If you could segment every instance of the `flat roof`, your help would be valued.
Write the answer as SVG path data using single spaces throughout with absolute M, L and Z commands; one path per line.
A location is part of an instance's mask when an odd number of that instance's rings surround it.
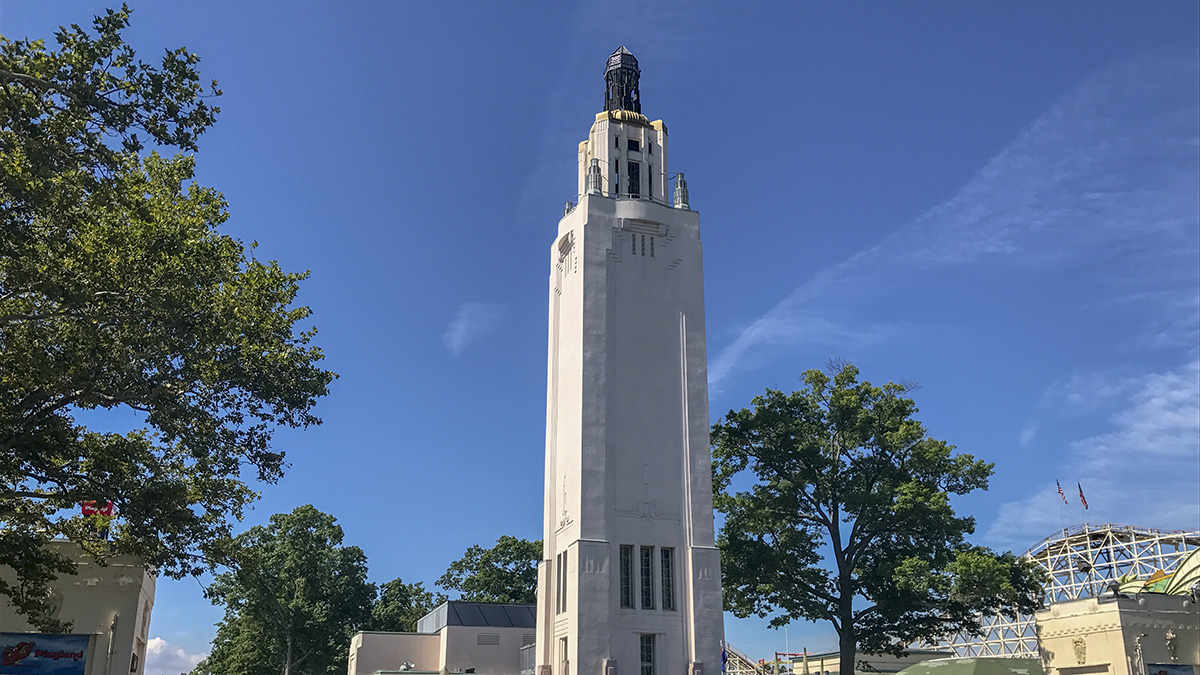
M 532 628 L 536 627 L 536 604 L 492 603 L 460 601 L 447 601 L 427 614 L 418 621 L 417 633 L 435 633 L 448 626 L 499 627 Z

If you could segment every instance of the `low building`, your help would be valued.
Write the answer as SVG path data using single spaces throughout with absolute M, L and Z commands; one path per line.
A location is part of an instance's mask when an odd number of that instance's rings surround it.
M 522 647 L 533 643 L 535 634 L 536 605 L 449 601 L 439 606 L 419 620 L 416 633 L 359 632 L 352 638 L 349 655 L 348 675 L 359 675 L 398 671 L 473 673 L 492 675 L 516 675 L 521 672 L 520 655 Z
M 850 672 L 863 673 L 879 673 L 884 674 L 897 673 L 906 668 L 919 662 L 952 656 L 952 652 L 914 649 L 904 656 L 900 657 L 885 654 L 879 655 L 856 653 L 854 667 Z M 840 675 L 840 652 L 826 652 L 791 658 L 791 674 L 796 675 L 803 675 L 807 672 L 811 675 Z
M 1194 596 L 1153 593 L 1083 599 L 1056 603 L 1034 614 L 1045 675 L 1200 675 L 1200 609 Z
M 72 623 L 70 632 L 65 634 L 47 634 L 38 632 L 4 600 L 0 598 L 0 672 L 59 673 L 66 675 L 142 675 L 156 582 L 155 574 L 140 559 L 130 556 L 114 556 L 101 567 L 71 542 L 53 542 L 57 550 L 76 561 L 77 570 L 74 575 L 62 576 L 52 584 L 52 592 L 47 600 L 53 618 Z M 12 569 L 0 569 L 0 577 L 12 581 Z

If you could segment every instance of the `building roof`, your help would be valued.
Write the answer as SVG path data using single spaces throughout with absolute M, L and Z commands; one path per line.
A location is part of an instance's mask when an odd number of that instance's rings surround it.
M 508 627 L 531 628 L 536 627 L 536 606 L 531 604 L 488 603 L 482 602 L 449 601 L 439 606 L 420 619 L 417 626 L 417 633 L 435 633 L 447 626 Z
M 1035 658 L 977 657 L 975 658 L 956 658 L 927 660 L 901 670 L 899 675 L 1043 675 L 1043 670 L 1040 660 Z

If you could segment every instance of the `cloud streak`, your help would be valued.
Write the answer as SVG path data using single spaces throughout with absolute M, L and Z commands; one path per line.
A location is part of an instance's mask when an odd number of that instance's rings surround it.
M 712 359 L 709 384 L 716 387 L 750 357 L 778 347 L 803 343 L 838 343 L 843 335 L 860 333 L 836 318 L 847 304 L 880 294 L 922 274 L 987 261 L 1019 268 L 1042 267 L 1099 258 L 1112 259 L 1118 251 L 1132 270 L 1150 250 L 1182 252 L 1176 269 L 1157 265 L 1154 273 L 1171 276 L 1175 287 L 1181 274 L 1194 278 L 1195 231 L 1200 204 L 1197 186 L 1196 67 L 1193 59 L 1154 58 L 1099 72 L 1064 96 L 976 174 L 952 199 L 933 207 L 876 244 L 814 275 L 744 329 Z M 1159 341 L 1178 343 L 1193 326 L 1183 320 L 1160 326 Z M 1194 307 L 1194 283 L 1185 296 L 1173 291 L 1165 301 Z
M 1177 369 L 1134 377 L 1115 376 L 1109 379 L 1091 372 L 1069 381 L 1097 387 L 1104 395 L 1101 401 L 1116 402 L 1116 409 L 1107 416 L 1109 430 L 1072 442 L 1067 459 L 1061 465 L 1044 467 L 1044 478 L 1037 479 L 1035 491 L 1024 498 L 1004 503 L 986 535 L 990 542 L 1004 547 L 1021 547 L 1076 520 L 1077 513 L 1087 520 L 1178 529 L 1200 528 L 1200 423 L 1200 361 L 1194 361 Z M 1047 399 L 1057 398 L 1071 410 L 1078 410 L 1074 394 L 1083 389 L 1056 383 L 1047 391 Z M 1082 513 L 1077 494 L 1071 489 L 1078 480 L 1086 491 L 1090 509 Z M 1063 482 L 1071 505 L 1063 507 L 1054 486 L 1055 475 Z M 1050 504 L 1062 506 L 1057 512 Z
M 455 317 L 448 326 L 443 334 L 443 341 L 447 349 L 452 355 L 457 356 L 471 343 L 495 329 L 498 325 L 502 313 L 499 305 L 487 303 L 465 303 L 460 306 Z

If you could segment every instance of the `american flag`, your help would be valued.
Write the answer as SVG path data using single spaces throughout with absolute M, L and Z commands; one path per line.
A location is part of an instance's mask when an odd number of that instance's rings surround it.
M 1077 481 L 1077 485 L 1082 506 L 1086 510 L 1088 509 L 1088 505 L 1081 486 Z
M 1069 503 L 1062 488 L 1060 483 L 1056 479 L 1056 484 L 1058 493 L 1062 499 L 1065 504 L 1069 505 Z

